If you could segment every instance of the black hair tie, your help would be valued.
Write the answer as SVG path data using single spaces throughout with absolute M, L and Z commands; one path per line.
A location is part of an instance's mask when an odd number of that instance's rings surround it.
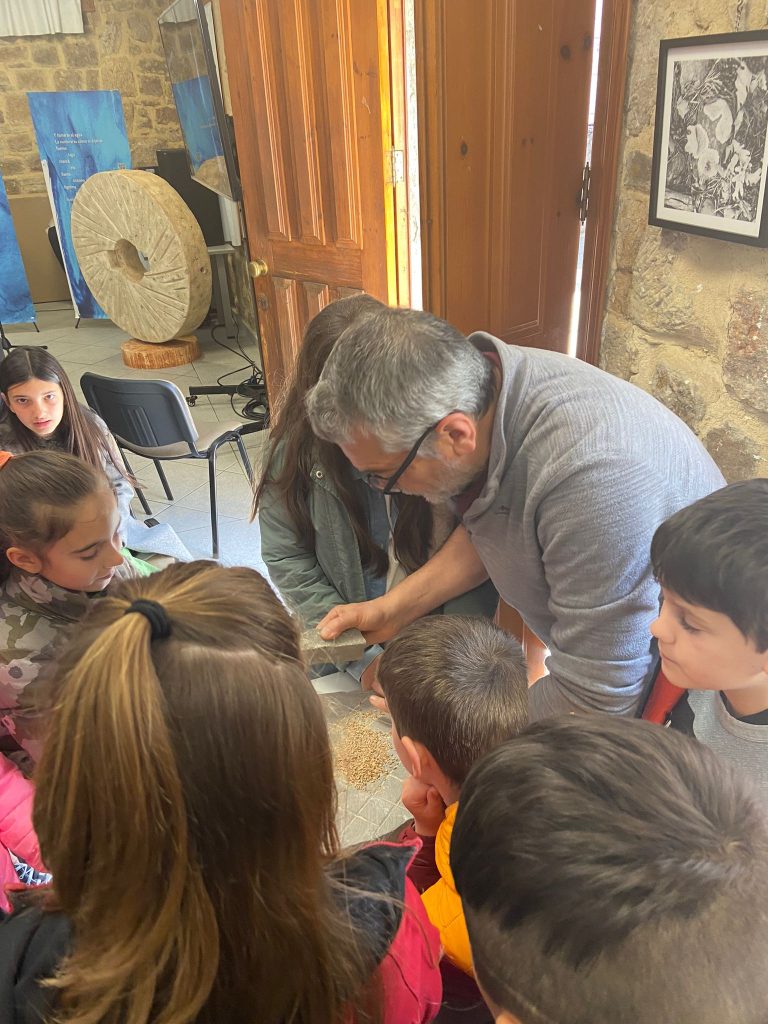
M 172 634 L 171 623 L 166 611 L 162 605 L 154 600 L 144 599 L 138 599 L 133 601 L 123 614 L 137 613 L 141 614 L 149 621 L 151 628 L 151 640 L 166 639 Z

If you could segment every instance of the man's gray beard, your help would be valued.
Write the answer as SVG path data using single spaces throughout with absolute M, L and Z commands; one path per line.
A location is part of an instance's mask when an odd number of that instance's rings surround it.
M 477 476 L 477 471 L 464 468 L 455 468 L 445 464 L 445 478 L 438 489 L 428 492 L 418 492 L 428 503 L 435 505 L 444 505 L 456 497 L 469 487 Z M 417 492 L 403 491 L 412 494 Z

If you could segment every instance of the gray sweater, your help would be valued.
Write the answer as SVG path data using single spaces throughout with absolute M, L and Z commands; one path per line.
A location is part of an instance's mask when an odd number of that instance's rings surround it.
M 725 483 L 716 465 L 686 424 L 642 390 L 587 364 L 561 354 L 508 345 L 481 332 L 469 340 L 483 350 L 495 349 L 501 360 L 503 379 L 493 427 L 487 481 L 462 518 L 470 537 L 502 599 L 518 610 L 527 624 L 549 648 L 548 674 L 530 690 L 532 719 L 578 710 L 634 714 L 652 661 L 649 627 L 659 610 L 659 592 L 649 561 L 651 539 L 657 526 L 671 514 Z
M 741 721 L 729 712 L 719 692 L 690 690 L 687 696 L 688 704 L 693 716 L 693 735 L 716 752 L 723 761 L 730 764 L 738 771 L 752 779 L 764 801 L 768 802 L 768 726 Z

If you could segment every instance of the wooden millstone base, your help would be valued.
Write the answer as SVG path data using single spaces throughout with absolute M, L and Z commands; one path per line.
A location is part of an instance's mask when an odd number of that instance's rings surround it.
M 191 363 L 200 356 L 200 348 L 196 335 L 190 335 L 176 338 L 163 343 L 150 343 L 131 338 L 121 346 L 124 364 L 132 368 L 143 369 L 163 369 Z

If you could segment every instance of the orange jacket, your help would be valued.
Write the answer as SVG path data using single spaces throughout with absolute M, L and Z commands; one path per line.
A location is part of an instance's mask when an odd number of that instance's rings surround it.
M 438 830 L 435 843 L 435 862 L 441 878 L 421 895 L 430 920 L 439 932 L 446 957 L 469 975 L 473 975 L 470 945 L 461 901 L 456 889 L 449 861 L 451 838 L 458 806 L 457 802 L 450 805 Z

